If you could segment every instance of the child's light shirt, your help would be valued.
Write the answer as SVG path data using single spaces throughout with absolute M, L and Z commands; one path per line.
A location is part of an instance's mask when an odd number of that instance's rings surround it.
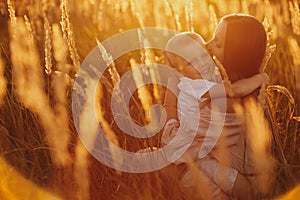
M 197 133 L 197 135 L 203 137 L 202 143 L 199 147 L 199 158 L 204 158 L 213 148 L 217 142 L 221 132 L 215 131 L 218 129 L 203 128 L 197 125 L 202 121 L 205 120 L 206 113 L 205 112 L 206 110 L 204 106 L 200 109 L 200 104 L 207 100 L 207 98 L 203 98 L 204 94 L 210 91 L 211 88 L 217 84 L 216 82 L 212 82 L 204 79 L 192 79 L 185 77 L 181 77 L 178 86 L 179 91 L 177 105 L 177 110 L 179 122 L 181 126 L 189 125 L 186 126 L 192 127 Z M 218 113 L 215 113 L 213 118 L 208 119 L 207 124 L 209 126 L 213 126 L 215 120 L 222 121 L 223 115 L 218 115 Z M 188 118 L 190 120 L 185 120 Z
M 181 119 L 186 116 L 194 116 L 197 121 L 199 120 L 199 102 L 204 102 L 207 98 L 202 97 L 205 93 L 209 92 L 210 89 L 218 83 L 213 82 L 203 79 L 197 79 L 193 80 L 189 78 L 185 77 L 181 78 L 180 77 L 180 81 L 178 85 L 179 90 L 177 106 L 178 118 L 181 124 L 182 120 Z
M 203 164 L 205 169 L 211 167 L 216 168 L 217 166 L 211 164 L 211 159 L 209 155 L 217 143 L 223 129 L 223 137 L 230 138 L 222 145 L 231 146 L 237 142 L 240 135 L 240 127 L 241 121 L 237 116 L 224 113 L 215 112 L 206 106 L 200 109 L 200 104 L 207 100 L 203 95 L 210 91 L 215 85 L 222 82 L 220 74 L 213 60 L 204 47 L 191 38 L 183 34 L 177 35 L 170 40 L 167 45 L 166 50 L 180 56 L 190 63 L 201 75 L 202 79 L 193 79 L 186 77 L 181 77 L 177 86 L 179 90 L 177 102 L 177 110 L 179 123 L 174 119 L 169 120 L 166 124 L 162 137 L 162 144 L 168 144 L 169 150 L 167 158 L 173 163 L 178 164 L 187 162 L 185 154 L 190 158 L 197 161 L 200 170 Z M 228 180 L 217 187 L 217 192 L 222 193 L 219 187 L 230 194 L 238 172 L 234 169 L 229 168 L 225 175 Z M 195 183 L 193 182 L 192 173 L 188 171 L 183 177 L 181 181 L 184 187 L 192 187 Z M 198 37 L 200 41 L 204 42 L 200 35 Z M 182 155 L 182 149 L 187 151 Z M 208 175 L 216 171 L 208 172 Z

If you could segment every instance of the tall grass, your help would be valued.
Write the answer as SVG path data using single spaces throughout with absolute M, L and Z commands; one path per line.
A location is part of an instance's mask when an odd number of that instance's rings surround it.
M 139 64 L 163 63 L 161 51 L 148 49 L 133 51 L 115 60 L 101 46 L 101 42 L 113 35 L 133 28 L 153 26 L 181 31 L 194 31 L 201 34 L 207 40 L 211 38 L 219 18 L 226 14 L 242 12 L 256 16 L 261 22 L 266 17 L 269 21 L 270 28 L 274 31 L 270 43 L 277 46 L 264 71 L 270 75 L 271 83 L 285 86 L 294 98 L 296 104 L 294 115 L 300 115 L 299 79 L 300 75 L 299 47 L 300 43 L 299 32 L 300 17 L 299 4 L 296 0 L 273 1 L 269 0 L 222 1 L 212 0 L 203 1 L 189 0 L 124 0 L 105 0 L 49 1 L 8 0 L 0 2 L 0 114 L 0 198 L 7 199 L 52 199 L 56 196 L 66 199 L 183 199 L 178 183 L 166 180 L 157 172 L 141 174 L 133 174 L 116 171 L 100 163 L 88 153 L 77 135 L 74 125 L 71 110 L 71 92 L 80 64 L 93 48 L 98 45 L 109 66 L 98 84 L 98 103 L 95 107 L 91 101 L 82 116 L 81 126 L 86 133 L 91 135 L 91 142 L 94 136 L 90 133 L 97 127 L 90 127 L 88 114 L 97 108 L 97 119 L 109 139 L 115 144 L 128 151 L 136 151 L 142 148 L 160 146 L 160 133 L 148 139 L 138 139 L 123 133 L 115 123 L 110 109 L 112 90 L 125 72 L 137 68 Z M 275 162 L 277 168 L 274 188 L 263 187 L 269 184 L 262 184 L 263 192 L 273 197 L 284 193 L 296 186 L 300 175 L 300 152 L 299 123 L 291 118 L 283 127 L 286 141 L 283 149 L 287 162 L 283 170 L 279 158 Z M 149 107 L 154 103 L 163 102 L 165 88 L 157 85 L 147 85 L 134 92 L 129 104 L 129 113 L 137 124 L 146 125 L 150 122 Z M 267 161 L 268 156 L 265 149 L 268 137 L 262 133 L 270 134 L 265 124 L 256 123 L 260 116 L 257 108 L 252 105 L 246 108 L 254 115 L 251 122 L 261 126 L 253 127 L 249 131 L 252 140 L 259 137 L 259 143 L 252 142 L 253 148 L 257 150 L 258 159 L 256 165 L 257 169 L 265 172 L 273 161 L 260 163 L 261 160 Z M 134 70 L 135 84 L 142 84 L 144 75 L 150 76 L 153 81 L 158 77 L 155 67 L 153 71 Z M 286 106 L 287 102 L 280 102 L 272 111 L 280 113 Z M 270 174 L 266 173 L 261 178 L 260 184 L 270 181 Z M 140 47 L 147 46 L 148 39 L 140 35 Z M 191 164 L 191 168 L 201 179 L 201 173 Z M 29 192 L 36 193 L 36 196 L 29 196 Z M 44 190 L 52 191 L 53 196 Z M 257 136 L 259 129 L 264 130 Z M 296 193 L 290 192 L 287 197 Z M 4 174 L 8 177 L 3 179 Z

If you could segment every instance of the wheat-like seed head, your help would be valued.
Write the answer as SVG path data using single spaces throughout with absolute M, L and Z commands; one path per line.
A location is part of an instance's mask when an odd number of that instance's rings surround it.
M 216 29 L 218 25 L 218 21 L 214 7 L 211 5 L 210 4 L 208 8 L 209 10 L 209 17 L 210 21 L 209 25 L 209 29 L 212 33 L 215 29 L 216 31 Z
M 264 27 L 267 34 L 266 50 L 265 51 L 264 57 L 262 63 L 260 67 L 260 72 L 264 72 L 267 66 L 268 62 L 271 57 L 272 53 L 275 51 L 276 47 L 276 45 L 275 44 L 271 45 L 271 38 L 273 34 L 273 31 L 271 30 L 269 30 L 270 25 L 268 20 L 266 17 L 263 22 Z
M 44 90 L 44 82 L 42 74 L 39 54 L 34 39 L 30 35 L 22 18 L 18 18 L 16 22 L 17 27 L 10 26 L 10 31 L 13 32 L 11 29 L 15 28 L 14 32 L 16 33 L 15 37 L 10 41 L 10 48 L 16 50 L 11 54 L 12 62 L 12 70 L 14 81 L 15 91 L 19 100 L 23 105 L 25 107 L 37 114 L 45 131 L 47 140 L 50 147 L 55 151 L 51 151 L 53 162 L 59 166 L 65 166 L 69 163 L 68 142 L 69 144 L 68 120 L 65 105 L 65 101 L 59 103 L 59 109 L 55 111 L 51 108 L 49 100 Z M 25 60 L 24 57 L 29 58 Z
M 77 72 L 80 67 L 80 59 L 76 46 L 75 38 L 73 30 L 73 27 L 71 22 L 70 17 L 68 10 L 68 0 L 61 0 L 61 12 L 62 10 L 61 20 L 60 24 L 61 24 L 63 35 L 65 41 L 68 46 L 69 52 L 70 52 L 70 56 L 73 62 L 74 67 L 75 67 L 74 71 Z
M 28 181 L 28 177 L 25 178 L 24 174 L 20 172 L 20 171 L 16 169 L 16 166 L 9 164 L 6 159 L 4 159 L 2 155 L 0 158 L 0 174 L 1 180 L 0 189 L 1 191 L 0 196 L 1 200 L 26 199 L 28 198 L 33 199 L 45 199 L 58 200 L 62 200 L 62 198 L 55 194 L 50 192 L 29 180 Z M 47 167 L 44 164 L 43 167 Z
M 57 68 L 60 70 L 62 70 L 60 66 L 60 64 L 63 65 L 65 64 L 65 61 L 68 53 L 68 49 L 66 43 L 65 45 L 63 35 L 59 26 L 59 24 L 55 23 L 53 24 L 52 25 L 52 35 L 53 41 L 52 39 L 53 51 L 53 55 L 57 63 L 58 63 Z
M 0 52 L 0 107 L 3 103 L 3 99 L 6 93 L 6 87 L 7 81 L 4 75 L 5 66 L 3 61 L 2 59 L 1 50 Z
M 24 15 L 24 19 L 25 23 L 27 29 L 30 34 L 31 37 L 35 36 L 34 35 L 31 22 L 29 20 L 27 16 L 28 15 Z
M 52 71 L 52 51 L 51 34 L 51 27 L 48 20 L 46 16 L 45 15 L 44 21 L 45 21 L 44 25 L 45 37 L 45 45 L 44 49 L 45 53 L 45 71 L 47 75 L 50 75 Z
M 273 32 L 272 30 L 269 30 L 269 26 L 270 26 L 269 22 L 267 18 L 265 18 L 263 22 L 264 27 L 267 34 L 267 37 L 266 48 L 263 60 L 259 70 L 260 70 L 261 73 L 264 72 L 271 57 L 276 48 L 276 46 L 275 44 L 271 45 L 271 39 Z M 258 100 L 263 107 L 267 106 L 266 105 L 266 97 L 265 95 L 266 85 L 267 84 L 263 83 L 260 89 L 258 97 Z
M 150 116 L 149 113 L 153 100 L 152 102 L 152 97 L 149 91 L 145 86 L 138 88 L 137 86 L 139 86 L 143 85 L 143 74 L 144 74 L 142 70 L 139 66 L 137 62 L 132 58 L 131 57 L 130 62 L 131 68 L 133 73 L 132 73 L 136 86 L 138 95 L 139 100 L 140 99 L 143 109 L 145 112 L 145 117 L 147 122 L 151 121 L 150 120 Z
M 89 177 L 89 158 L 89 153 L 86 148 L 82 143 L 80 139 L 78 137 L 77 139 L 77 143 L 75 149 L 75 153 L 74 172 L 74 177 L 76 184 L 76 190 L 74 191 L 76 195 L 77 199 L 90 199 L 90 182 L 88 178 L 86 177 Z
M 7 0 L 7 4 L 9 13 L 10 20 L 10 24 L 12 28 L 11 29 L 11 36 L 14 37 L 15 37 L 16 33 L 15 34 L 17 23 L 17 19 L 15 14 L 15 10 L 13 6 L 11 1 L 9 0 Z
M 141 30 L 139 28 L 138 30 L 138 34 L 139 44 L 141 49 L 140 52 L 141 62 L 149 66 L 148 68 L 142 68 L 142 73 L 147 76 L 150 76 L 153 82 L 155 83 L 156 81 L 158 71 L 158 67 L 156 63 L 155 57 L 155 53 L 150 49 L 148 48 L 144 48 L 150 46 L 149 43 L 149 42 L 144 36 Z M 159 101 L 159 93 L 158 88 L 156 84 L 154 84 L 153 87 L 153 94 L 157 101 L 158 99 Z M 150 102 L 152 102 L 152 99 L 151 95 L 149 93 L 148 99 L 151 99 Z
M 116 86 L 116 85 L 120 80 L 120 76 L 117 70 L 115 65 L 114 60 L 111 54 L 108 52 L 107 51 L 100 41 L 96 38 L 96 40 L 97 44 L 102 56 L 102 58 L 105 62 L 108 67 L 108 70 L 110 74 L 111 78 L 113 82 L 113 85 Z
M 251 99 L 247 99 L 245 102 L 244 112 L 247 113 L 245 117 L 246 119 L 246 133 L 247 141 L 249 141 L 250 148 L 252 149 L 252 153 L 253 163 L 256 171 L 261 173 L 257 173 L 257 179 L 258 189 L 262 194 L 266 194 L 269 190 L 273 181 L 274 165 L 274 160 L 269 150 L 268 150 L 271 142 L 272 134 L 267 121 L 264 114 L 264 110 L 255 100 Z
M 296 35 L 300 35 L 300 11 L 299 6 L 296 0 L 292 1 L 294 2 L 290 1 L 289 2 L 289 8 L 291 16 L 291 22 L 293 31 Z

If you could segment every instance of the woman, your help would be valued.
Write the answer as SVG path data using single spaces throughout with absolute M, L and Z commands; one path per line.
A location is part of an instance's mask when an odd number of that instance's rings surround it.
M 242 105 L 244 100 L 252 97 L 257 98 L 257 92 L 253 92 L 245 97 L 239 98 L 227 98 L 224 102 L 224 98 L 214 99 L 214 105 L 221 105 L 227 103 L 226 109 L 222 111 L 222 106 L 218 107 L 219 114 L 224 115 L 226 119 L 223 125 L 223 130 L 219 139 L 216 145 L 207 149 L 210 149 L 204 160 L 192 157 L 196 165 L 206 176 L 205 181 L 211 189 L 215 198 L 225 198 L 231 196 L 241 198 L 253 198 L 257 197 L 257 190 L 255 180 L 255 171 L 253 162 L 251 157 L 252 153 L 247 142 L 243 128 L 243 123 L 242 116 L 234 113 L 233 105 L 238 104 Z M 266 34 L 263 26 L 256 18 L 246 15 L 229 15 L 224 17 L 218 26 L 213 39 L 206 44 L 207 50 L 221 62 L 225 69 L 231 82 L 241 79 L 246 78 L 258 73 L 263 59 L 266 47 Z M 179 175 L 185 191 L 189 193 L 194 193 L 195 198 L 199 197 L 195 191 L 195 184 L 197 181 L 194 176 L 191 168 L 180 165 L 176 170 Z M 200 127 L 208 127 L 211 123 L 211 113 L 216 111 L 210 110 L 212 103 L 208 101 L 206 110 L 202 109 L 201 114 Z M 177 133 L 177 123 L 167 123 L 162 139 L 169 142 Z M 189 150 L 193 152 L 202 150 L 201 146 L 196 145 L 201 143 L 201 141 L 197 143 L 197 135 Z M 174 113 L 178 109 L 173 106 L 166 107 L 167 113 Z M 170 105 L 170 100 L 175 96 L 167 92 L 166 97 L 167 105 Z M 185 131 L 190 132 L 187 128 Z
M 266 48 L 266 34 L 263 25 L 258 20 L 253 17 L 244 15 L 230 15 L 224 17 L 216 30 L 215 37 L 207 43 L 207 48 L 211 55 L 215 55 L 223 65 L 228 75 L 229 80 L 233 82 L 239 79 L 251 76 L 259 72 L 260 67 L 263 60 Z M 233 195 L 243 198 L 252 198 L 256 195 L 255 180 L 254 173 L 255 175 L 254 165 L 251 156 L 252 153 L 246 140 L 245 133 L 241 133 L 239 139 L 236 144 L 228 147 L 226 152 L 229 152 L 229 160 L 231 160 L 231 167 L 239 171 L 235 184 L 232 191 Z M 227 113 L 234 113 L 232 105 L 237 103 L 242 105 L 245 100 L 252 97 L 256 99 L 258 93 L 257 91 L 243 98 L 227 98 Z M 217 161 L 222 162 L 224 156 L 220 155 L 213 150 L 211 154 Z M 227 142 L 230 140 L 225 138 L 221 141 Z M 233 132 L 227 135 L 230 136 L 234 136 Z M 251 188 L 248 186 L 254 186 Z M 224 132 L 223 135 L 226 137 Z

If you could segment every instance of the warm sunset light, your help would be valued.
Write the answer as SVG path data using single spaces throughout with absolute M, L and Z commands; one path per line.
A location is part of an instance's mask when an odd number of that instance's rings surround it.
M 0 0 L 0 200 L 63 199 L 93 200 L 108 199 L 173 199 L 298 199 L 300 195 L 300 20 L 300 0 L 90 0 L 58 0 L 54 1 Z

